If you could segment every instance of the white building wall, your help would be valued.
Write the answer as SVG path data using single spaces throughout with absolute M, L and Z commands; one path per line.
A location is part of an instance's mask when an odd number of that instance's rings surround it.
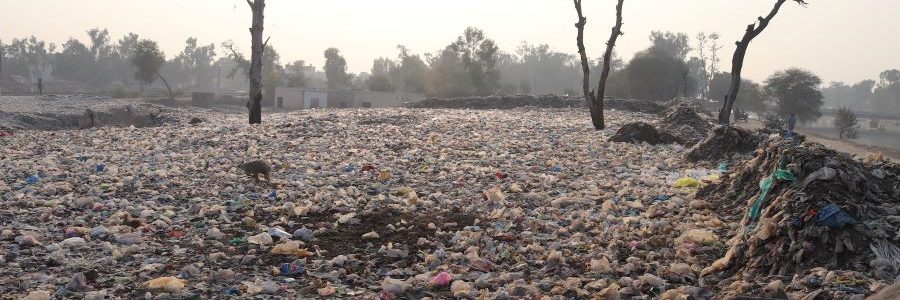
M 290 109 L 301 109 L 304 103 L 303 94 L 304 94 L 303 89 L 299 88 L 276 87 L 275 92 L 275 105 L 277 108 Z M 279 108 L 279 102 L 282 105 Z
M 306 91 L 303 95 L 303 100 L 304 104 L 303 108 L 322 108 L 327 107 L 328 103 L 328 95 L 326 92 L 318 91 Z

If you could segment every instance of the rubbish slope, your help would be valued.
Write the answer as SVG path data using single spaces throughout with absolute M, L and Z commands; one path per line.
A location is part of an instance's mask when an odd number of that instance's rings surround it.
M 900 263 L 900 229 L 900 168 L 896 164 L 882 163 L 868 166 L 844 154 L 836 152 L 816 143 L 772 138 L 764 143 L 754 158 L 741 164 L 721 182 L 701 188 L 697 196 L 711 202 L 723 215 L 731 211 L 741 216 L 740 226 L 733 232 L 727 253 L 702 271 L 702 275 L 711 278 L 753 282 L 755 278 L 775 276 L 800 280 L 794 286 L 797 290 L 822 288 L 833 291 L 853 287 L 867 289 L 872 278 L 889 282 L 895 279 Z

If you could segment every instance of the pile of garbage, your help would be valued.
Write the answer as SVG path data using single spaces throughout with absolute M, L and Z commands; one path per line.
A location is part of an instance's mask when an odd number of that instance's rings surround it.
M 667 132 L 657 130 L 653 125 L 643 122 L 636 122 L 626 124 L 619 129 L 609 140 L 613 142 L 640 143 L 647 143 L 651 145 L 677 143 L 681 143 L 680 139 Z
M 20 131 L 0 138 L 4 152 L 0 164 L 0 294 L 29 299 L 60 298 L 184 298 L 257 297 L 298 298 L 321 297 L 378 299 L 476 297 L 507 299 L 541 295 L 583 297 L 598 293 L 647 296 L 678 288 L 700 290 L 695 279 L 701 267 L 724 249 L 711 234 L 723 235 L 725 226 L 701 203 L 692 204 L 689 195 L 696 187 L 675 187 L 669 177 L 684 177 L 683 146 L 606 143 L 610 132 L 593 130 L 582 110 L 528 109 L 475 111 L 403 109 L 341 110 L 322 109 L 265 115 L 263 125 L 248 126 L 244 115 L 205 113 L 194 126 L 110 127 L 64 131 Z M 249 179 L 237 165 L 259 159 L 269 164 L 271 182 Z M 647 118 L 644 114 L 624 113 L 608 116 L 609 127 Z
M 81 129 L 94 127 L 115 126 L 155 127 L 185 121 L 186 117 L 183 111 L 160 105 L 152 104 L 140 99 L 115 99 L 99 96 L 65 95 L 49 95 L 45 96 L 0 96 L 0 126 L 19 129 L 50 130 Z
M 742 217 L 740 223 L 731 234 L 727 252 L 718 260 L 704 268 L 701 275 L 713 282 L 719 281 L 723 296 L 740 294 L 769 295 L 776 289 L 794 296 L 818 293 L 838 299 L 860 294 L 864 295 L 898 281 L 900 266 L 900 169 L 896 164 L 881 163 L 874 165 L 865 165 L 845 154 L 836 152 L 817 143 L 771 138 L 762 145 L 754 158 L 739 165 L 721 181 L 701 188 L 696 196 L 710 202 L 722 214 L 734 213 Z
M 683 141 L 685 145 L 692 145 L 696 144 L 705 138 L 713 126 L 708 117 L 704 117 L 702 108 L 697 104 L 690 104 L 694 102 L 683 102 L 672 102 L 673 105 L 667 110 L 666 114 L 660 123 L 660 129 L 669 132 Z
M 261 125 L 246 125 L 246 115 L 203 112 L 193 126 L 111 127 L 61 131 L 19 131 L 0 140 L 0 295 L 27 299 L 70 298 L 87 299 L 294 298 L 415 299 L 483 298 L 488 299 L 559 298 L 652 299 L 718 299 L 729 278 L 707 285 L 705 281 L 725 270 L 701 278 L 701 271 L 727 253 L 726 238 L 741 228 L 730 212 L 720 213 L 721 202 L 695 198 L 694 193 L 717 184 L 724 172 L 684 161 L 687 150 L 681 145 L 609 142 L 612 130 L 595 131 L 583 109 L 444 110 L 395 108 L 358 110 L 319 109 L 265 115 Z M 658 115 L 624 112 L 606 115 L 611 129 L 641 120 L 656 123 Z M 247 177 L 245 161 L 271 176 L 267 179 Z M 853 285 L 855 295 L 868 295 L 883 287 Z M 825 284 L 846 283 L 846 275 L 826 276 Z M 865 282 L 882 282 L 871 272 L 859 274 Z
M 748 158 L 768 136 L 760 132 L 756 132 L 746 129 L 738 127 L 718 125 L 711 130 L 703 140 L 693 146 L 687 154 L 686 159 L 690 161 L 711 161 L 736 160 L 742 158 Z

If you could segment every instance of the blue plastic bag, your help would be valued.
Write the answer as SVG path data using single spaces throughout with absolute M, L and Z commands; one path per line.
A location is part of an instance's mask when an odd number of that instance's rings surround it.
M 838 228 L 848 224 L 850 225 L 858 223 L 854 218 L 849 215 L 838 206 L 834 204 L 831 204 L 818 211 L 815 217 L 815 221 L 818 225 L 822 226 L 826 226 L 832 228 Z

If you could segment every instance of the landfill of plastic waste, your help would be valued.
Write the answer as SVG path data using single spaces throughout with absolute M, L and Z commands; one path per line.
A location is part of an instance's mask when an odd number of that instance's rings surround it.
M 524 299 L 545 297 L 555 298 L 718 299 L 721 292 L 736 290 L 729 285 L 728 269 L 702 273 L 734 245 L 725 243 L 743 228 L 739 214 L 721 207 L 722 197 L 695 197 L 696 191 L 725 191 L 734 178 L 752 178 L 742 202 L 757 198 L 751 191 L 760 179 L 784 168 L 797 178 L 792 181 L 777 180 L 760 207 L 758 227 L 772 229 L 769 241 L 787 241 L 781 226 L 785 221 L 772 214 L 780 206 L 786 216 L 796 210 L 783 206 L 785 186 L 803 184 L 810 173 L 797 172 L 791 165 L 766 169 L 767 174 L 752 175 L 749 165 L 730 163 L 728 172 L 684 161 L 687 149 L 674 143 L 672 146 L 608 142 L 618 127 L 642 119 L 658 122 L 661 116 L 621 111 L 607 115 L 608 130 L 594 130 L 582 109 L 514 109 L 509 110 L 371 109 L 371 110 L 332 110 L 330 109 L 264 115 L 264 124 L 249 126 L 244 116 L 204 111 L 202 117 L 209 121 L 160 127 L 104 127 L 71 131 L 16 131 L 15 135 L 0 138 L 0 294 L 14 298 L 224 298 L 448 299 L 447 298 Z M 839 210 L 820 205 L 819 198 L 805 202 L 822 213 L 803 222 L 818 222 L 817 228 L 866 226 L 874 221 L 885 243 L 852 244 L 857 252 L 874 244 L 878 253 L 860 257 L 885 256 L 888 261 L 865 261 L 876 266 L 852 271 L 841 262 L 810 278 L 829 288 L 826 292 L 871 295 L 895 279 L 886 277 L 896 243 L 896 211 L 871 202 L 865 209 L 850 209 L 849 203 L 833 199 Z M 883 200 L 892 183 L 896 194 L 896 169 L 872 169 L 839 159 L 838 171 L 817 173 L 815 178 L 841 178 Z M 264 160 L 271 165 L 271 182 L 256 182 L 237 167 L 244 161 Z M 811 292 L 803 279 L 785 279 L 786 293 Z M 748 282 L 748 292 L 767 277 L 753 277 L 730 282 Z M 735 257 L 728 268 L 742 269 L 744 257 Z M 808 182 L 807 192 L 822 188 L 823 180 Z M 866 170 L 870 184 L 854 180 L 856 174 Z M 810 258 L 817 262 L 826 262 L 824 254 Z M 893 217 L 874 219 L 869 214 Z
M 838 299 L 866 293 L 873 287 L 895 283 L 900 277 L 900 176 L 899 165 L 883 162 L 869 165 L 815 143 L 773 137 L 763 144 L 755 157 L 736 166 L 732 173 L 723 175 L 722 181 L 701 188 L 697 196 L 712 203 L 724 217 L 730 210 L 740 224 L 728 234 L 728 250 L 717 260 L 703 269 L 701 273 L 711 284 L 718 281 L 723 295 L 748 295 L 769 296 L 765 290 L 767 283 L 760 278 L 784 278 L 787 285 L 781 289 L 789 295 L 800 296 L 818 291 Z
M 676 137 L 682 144 L 690 146 L 696 144 L 705 138 L 712 127 L 712 119 L 702 113 L 703 111 L 701 107 L 685 100 L 679 101 L 676 100 L 671 102 L 664 116 L 660 122 L 660 130 L 668 132 Z

